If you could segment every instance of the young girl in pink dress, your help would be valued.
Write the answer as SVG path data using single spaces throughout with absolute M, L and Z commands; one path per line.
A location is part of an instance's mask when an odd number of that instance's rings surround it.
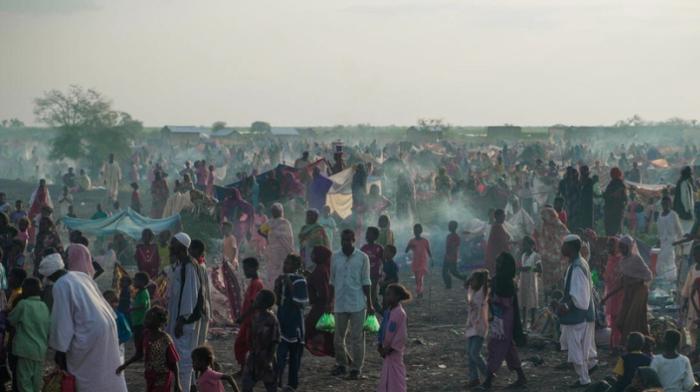
M 385 298 L 387 306 L 383 318 L 378 337 L 378 352 L 382 356 L 383 361 L 379 384 L 376 392 L 403 392 L 407 391 L 406 378 L 406 371 L 403 358 L 407 340 L 407 318 L 406 313 L 401 304 L 404 301 L 410 300 L 411 296 L 407 289 L 398 284 L 391 284 L 386 288 Z
M 421 298 L 423 294 L 423 283 L 425 275 L 428 270 L 428 262 L 432 255 L 430 249 L 430 245 L 429 241 L 421 236 L 423 229 L 421 224 L 416 224 L 413 229 L 415 237 L 409 241 L 405 251 L 406 253 L 412 251 L 413 254 L 411 268 L 415 276 L 416 284 L 416 291 L 418 298 Z

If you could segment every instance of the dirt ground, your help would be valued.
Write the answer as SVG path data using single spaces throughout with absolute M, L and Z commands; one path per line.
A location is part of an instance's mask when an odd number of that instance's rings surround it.
M 409 391 L 466 391 L 467 375 L 466 340 L 463 335 L 466 320 L 465 291 L 459 283 L 450 290 L 446 290 L 443 285 L 439 267 L 435 267 L 427 278 L 426 295 L 407 304 L 409 342 L 405 358 Z M 381 367 L 381 359 L 376 352 L 376 336 L 367 336 L 366 353 L 364 371 L 366 379 L 352 382 L 330 376 L 334 361 L 330 358 L 313 357 L 306 351 L 302 360 L 300 391 L 372 391 L 376 389 Z M 559 352 L 551 345 L 546 349 L 522 348 L 519 352 L 528 381 L 528 390 L 539 391 L 561 391 L 577 380 L 573 370 L 556 370 L 556 366 L 565 360 L 565 355 Z M 210 343 L 224 372 L 232 373 L 238 369 L 233 354 L 233 343 L 235 336 L 231 333 L 224 333 L 222 337 L 212 337 Z M 0 180 L 0 191 L 7 192 L 9 202 L 21 197 L 26 203 L 35 185 L 17 181 Z M 95 203 L 102 198 L 99 193 L 75 194 L 76 211 L 80 217 L 89 217 L 94 211 Z M 145 391 L 142 364 L 135 364 L 125 372 L 130 391 Z M 607 363 L 592 377 L 597 381 L 610 373 L 609 364 L 615 364 L 608 356 L 608 352 L 599 350 L 599 359 Z M 516 378 L 504 367 L 499 371 L 494 390 L 500 390 Z M 403 268 L 400 279 L 412 292 L 415 288 L 409 269 Z M 128 205 L 129 193 L 125 190 L 119 194 L 123 207 Z M 147 190 L 142 190 L 142 201 L 145 206 L 150 206 L 150 200 Z M 52 186 L 51 193 L 55 204 L 60 196 L 59 190 Z M 532 360 L 537 356 L 545 362 L 537 367 Z M 130 341 L 127 345 L 127 358 L 133 351 L 133 345 Z M 263 390 L 261 385 L 255 390 Z
M 446 291 L 436 268 L 428 283 L 432 294 L 407 304 L 409 344 L 405 358 L 409 391 L 466 391 L 467 377 L 466 341 L 463 335 L 466 316 L 464 301 L 464 290 L 460 285 Z M 329 375 L 334 363 L 333 358 L 315 357 L 305 352 L 302 361 L 300 391 L 376 391 L 382 360 L 376 352 L 375 336 L 367 336 L 364 372 L 367 379 L 359 381 L 349 381 Z M 565 355 L 554 350 L 553 346 L 546 349 L 522 348 L 519 352 L 528 381 L 527 391 L 563 391 L 577 379 L 573 370 L 556 370 L 556 366 L 566 360 Z M 217 359 L 225 372 L 233 373 L 237 368 L 233 354 L 233 335 L 222 339 L 216 339 L 209 341 L 216 353 Z M 141 364 L 136 364 L 125 372 L 130 390 L 142 390 L 144 384 Z M 493 390 L 501 390 L 516 378 L 510 373 L 503 364 Z M 406 271 L 400 277 L 411 291 L 415 287 Z M 597 380 L 610 373 L 606 365 L 592 377 Z M 602 351 L 598 353 L 602 362 L 610 362 L 607 351 Z M 544 360 L 544 364 L 536 367 L 531 360 L 535 356 Z M 256 390 L 263 390 L 261 385 Z

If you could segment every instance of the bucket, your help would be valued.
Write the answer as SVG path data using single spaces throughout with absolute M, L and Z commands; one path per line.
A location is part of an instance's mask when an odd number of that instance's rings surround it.
M 652 248 L 650 254 L 650 268 L 654 276 L 656 276 L 656 269 L 658 258 L 658 256 L 660 252 L 660 248 Z

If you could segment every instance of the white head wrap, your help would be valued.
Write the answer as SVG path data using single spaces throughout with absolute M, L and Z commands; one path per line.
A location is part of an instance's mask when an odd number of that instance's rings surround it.
M 39 266 L 39 272 L 42 276 L 47 277 L 60 270 L 65 268 L 63 259 L 59 253 L 53 253 L 43 258 Z
M 572 242 L 577 241 L 582 242 L 580 236 L 574 234 L 570 234 L 566 236 L 565 235 L 563 242 Z
M 189 235 L 183 232 L 181 232 L 174 235 L 174 238 L 184 246 L 189 249 L 191 243 L 191 239 Z

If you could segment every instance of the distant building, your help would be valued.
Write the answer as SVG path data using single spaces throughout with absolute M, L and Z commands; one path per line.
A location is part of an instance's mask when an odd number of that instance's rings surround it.
M 297 137 L 300 135 L 298 129 L 293 127 L 271 127 L 270 132 L 271 135 L 277 137 Z
M 208 127 L 188 126 L 177 126 L 167 125 L 162 128 L 161 133 L 163 137 L 172 142 L 177 143 L 193 143 L 198 142 L 203 139 L 208 139 L 210 136 L 210 130 Z
M 240 142 L 242 139 L 240 132 L 235 129 L 230 127 L 226 127 L 212 132 L 210 136 L 212 139 L 226 145 L 234 144 Z
M 518 126 L 505 125 L 503 126 L 491 126 L 487 127 L 487 137 L 494 139 L 518 139 L 522 137 L 522 128 Z

